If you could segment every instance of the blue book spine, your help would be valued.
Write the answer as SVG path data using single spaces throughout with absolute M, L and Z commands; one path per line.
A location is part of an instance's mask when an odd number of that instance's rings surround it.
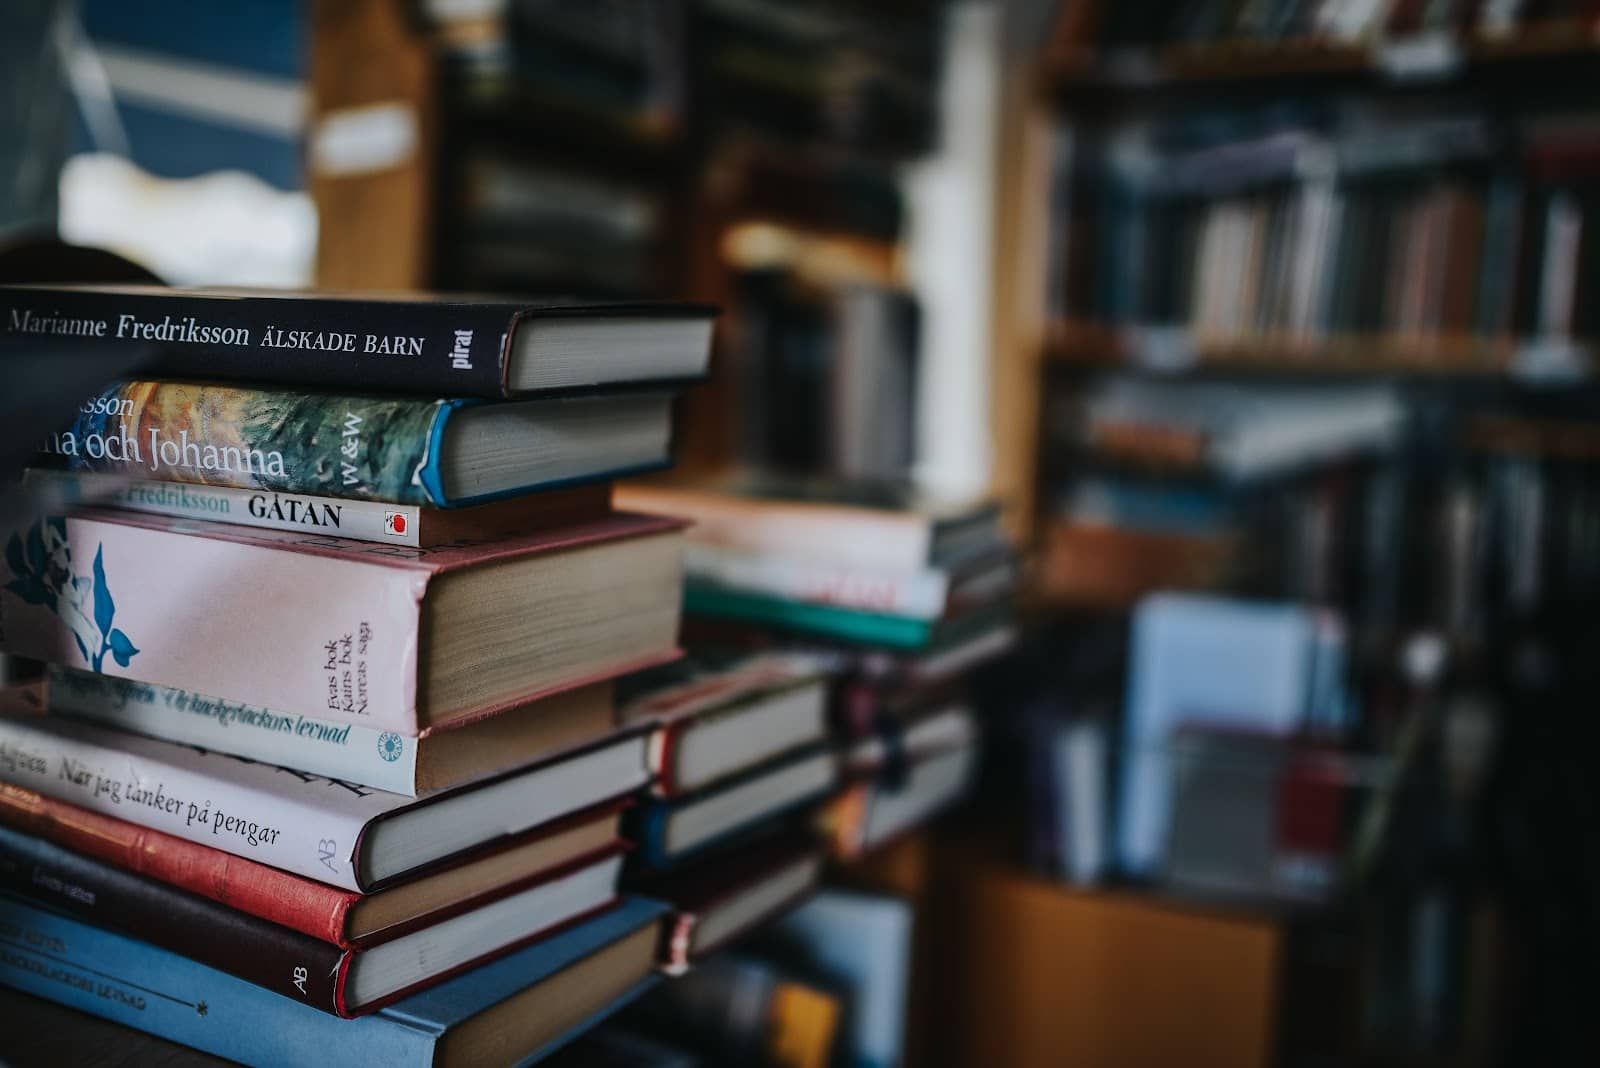
M 331 1063 L 383 1065 L 387 1068 L 430 1067 L 440 1030 L 382 1015 L 343 1021 L 175 954 L 56 914 L 7 895 L 0 895 L 0 982 L 55 1002 L 247 1065 L 324 1067 Z
M 666 846 L 669 822 L 679 809 L 719 792 L 735 788 L 769 771 L 770 765 L 732 781 L 686 797 L 670 800 L 654 799 L 637 807 L 631 823 L 639 861 L 654 870 L 669 871 L 684 862 L 725 848 L 761 834 L 801 810 L 822 800 L 832 788 L 831 786 L 768 811 L 751 812 L 746 819 L 713 838 L 688 848 L 671 851 Z

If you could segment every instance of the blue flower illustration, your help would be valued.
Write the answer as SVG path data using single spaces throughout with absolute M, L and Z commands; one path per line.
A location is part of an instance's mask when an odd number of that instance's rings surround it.
M 124 668 L 139 651 L 123 631 L 113 626 L 115 604 L 104 573 L 103 546 L 98 544 L 90 576 L 75 575 L 64 518 L 48 517 L 38 521 L 23 534 L 14 532 L 6 544 L 5 559 L 12 578 L 4 588 L 29 604 L 46 606 L 59 617 L 72 635 L 82 656 L 96 672 L 100 670 L 107 652 Z

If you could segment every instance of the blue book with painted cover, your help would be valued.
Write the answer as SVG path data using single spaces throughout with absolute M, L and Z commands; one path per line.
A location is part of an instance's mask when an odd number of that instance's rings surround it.
M 81 405 L 73 425 L 47 436 L 34 460 L 38 466 L 271 493 L 310 494 L 346 500 L 446 507 L 477 504 L 510 496 L 659 469 L 669 464 L 672 392 L 656 389 L 484 403 L 472 399 L 312 392 L 295 389 L 259 389 L 211 382 L 127 381 L 111 385 Z
M 664 905 L 645 898 L 629 898 L 613 910 L 370 1015 L 351 1020 L 334 1017 L 171 952 L 91 926 L 10 895 L 0 894 L 0 982 L 43 998 L 245 1064 L 269 1066 L 383 1065 L 390 1068 L 532 1063 L 628 1003 L 653 982 Z

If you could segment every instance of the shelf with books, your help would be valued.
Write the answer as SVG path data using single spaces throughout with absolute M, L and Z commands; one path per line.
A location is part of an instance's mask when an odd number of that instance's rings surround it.
M 1245 88 L 1255 90 L 1267 85 L 1329 83 L 1345 86 L 1414 87 L 1453 86 L 1531 73 L 1552 77 L 1551 63 L 1566 71 L 1600 60 L 1600 35 L 1577 20 L 1556 18 L 1532 22 L 1511 33 L 1497 34 L 1476 30 L 1464 35 L 1441 29 L 1376 35 L 1364 40 L 1337 40 L 1309 36 L 1262 38 L 1238 37 L 1199 43 L 1130 45 L 1107 49 L 1099 61 L 1091 59 L 1093 46 L 1062 48 L 1045 64 L 1040 81 L 1045 92 L 1069 96 L 1150 91 Z
M 1450 336 L 1348 335 L 1314 341 L 1267 337 L 1245 340 L 1201 337 L 1177 327 L 1121 328 L 1071 321 L 1053 327 L 1046 343 L 1045 358 L 1051 366 L 1079 369 L 1115 369 L 1170 373 L 1215 371 L 1292 376 L 1346 376 L 1383 375 L 1435 377 L 1504 378 L 1528 382 L 1589 381 L 1593 375 L 1591 348 L 1583 343 Z

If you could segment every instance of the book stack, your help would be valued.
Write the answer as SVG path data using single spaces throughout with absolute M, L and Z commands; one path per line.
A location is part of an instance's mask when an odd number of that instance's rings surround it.
M 629 877 L 636 888 L 673 904 L 663 951 L 664 968 L 680 975 L 716 949 L 796 903 L 816 888 L 822 873 L 823 851 L 805 818 L 838 788 L 839 764 L 828 742 L 826 665 L 816 656 L 776 651 L 749 653 L 702 650 L 679 662 L 660 666 L 624 680 L 618 690 L 621 723 L 659 723 L 651 749 L 652 797 L 636 811 L 637 850 Z
M 888 485 L 815 485 L 743 477 L 712 488 L 691 489 L 630 485 L 618 490 L 618 500 L 642 512 L 692 517 L 685 558 L 685 609 L 693 619 L 695 639 L 821 656 L 836 676 L 828 732 L 843 789 L 831 800 L 822 818 L 834 855 L 849 859 L 884 844 L 926 820 L 965 791 L 975 769 L 977 728 L 961 688 L 964 675 L 1011 644 L 1010 604 L 1017 577 L 1016 562 L 1000 529 L 998 508 L 988 501 L 941 505 Z
M 681 599 L 680 522 L 612 511 L 608 480 L 669 463 L 671 383 L 704 373 L 711 320 L 704 308 L 565 307 L 112 289 L 0 290 L 5 323 L 47 348 L 64 337 L 141 345 L 151 376 L 103 390 L 40 453 L 36 494 L 75 507 L 29 519 L 5 537 L 0 646 L 51 665 L 41 705 L 0 715 L 0 919 L 8 931 L 0 983 L 246 1063 L 515 1063 L 539 1056 L 638 993 L 654 974 L 662 905 L 618 894 L 623 808 L 652 777 L 653 723 L 617 724 L 611 679 L 675 656 Z

